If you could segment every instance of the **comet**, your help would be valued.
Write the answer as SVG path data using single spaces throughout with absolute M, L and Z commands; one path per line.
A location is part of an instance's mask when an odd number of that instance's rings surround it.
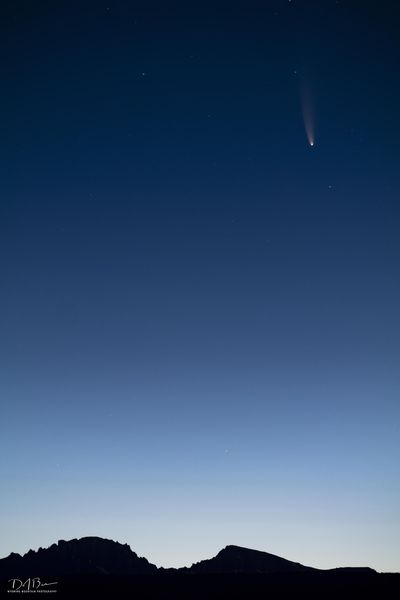
M 303 118 L 306 136 L 309 144 L 312 148 L 315 144 L 315 127 L 314 106 L 312 96 L 309 89 L 305 86 L 303 86 L 301 92 L 301 101 Z

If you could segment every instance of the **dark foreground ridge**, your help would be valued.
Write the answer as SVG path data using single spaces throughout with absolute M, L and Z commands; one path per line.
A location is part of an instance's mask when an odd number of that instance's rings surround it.
M 143 599 L 174 598 L 196 599 L 205 598 L 254 599 L 278 596 L 283 598 L 306 594 L 308 598 L 380 598 L 400 597 L 400 574 L 381 574 L 369 568 L 341 568 L 329 570 L 319 570 L 268 553 L 232 545 L 227 546 L 214 557 L 180 569 L 170 569 L 158 568 L 132 551 L 129 545 L 97 537 L 86 537 L 67 541 L 62 540 L 46 549 L 31 550 L 23 556 L 13 553 L 0 561 L 1 594 L 28 592 L 50 594 L 58 598 L 85 598 L 122 597 Z

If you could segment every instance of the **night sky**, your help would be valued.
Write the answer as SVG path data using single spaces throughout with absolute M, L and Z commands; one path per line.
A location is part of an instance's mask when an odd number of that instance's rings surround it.
M 259 549 L 313 566 L 367 565 L 380 570 L 400 570 L 400 294 L 399 5 L 393 0 L 275 0 L 259 2 L 138 2 L 125 0 L 49 1 L 3 1 L 0 13 L 1 96 L 0 225 L 0 348 L 1 556 L 84 535 L 97 535 L 119 540 L 158 565 L 181 566 L 211 556 L 229 543 Z

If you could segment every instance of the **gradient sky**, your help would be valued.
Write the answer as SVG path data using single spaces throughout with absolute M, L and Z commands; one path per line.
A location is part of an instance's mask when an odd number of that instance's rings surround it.
M 126 0 L 46 1 L 2 3 L 0 31 L 2 65 L 0 245 L 1 279 L 0 309 L 1 489 L 0 555 L 46 546 L 59 539 L 97 535 L 119 540 L 158 565 L 181 566 L 213 555 L 229 543 L 271 552 L 313 566 L 367 565 L 380 570 L 400 570 L 400 303 L 399 50 L 400 10 L 395 1 L 307 0 L 218 3 L 135 2 Z M 305 96 L 315 137 L 314 148 L 308 144 L 303 118 Z

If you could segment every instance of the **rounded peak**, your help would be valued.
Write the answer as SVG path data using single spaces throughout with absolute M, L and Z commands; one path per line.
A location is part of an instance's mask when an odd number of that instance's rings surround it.
M 251 554 L 258 553 L 263 553 L 264 555 L 264 552 L 257 550 L 247 548 L 236 545 L 228 545 L 220 551 L 219 554 L 224 553 L 224 554 L 231 553 L 236 553 L 234 554 L 241 553 L 253 553 Z

